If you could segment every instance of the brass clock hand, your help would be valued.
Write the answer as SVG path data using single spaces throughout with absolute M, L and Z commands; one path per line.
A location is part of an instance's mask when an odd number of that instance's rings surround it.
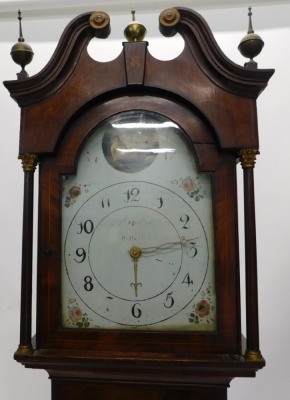
M 131 248 L 130 253 L 130 254 L 134 261 L 134 282 L 129 285 L 134 288 L 135 292 L 135 296 L 138 297 L 138 287 L 141 287 L 143 283 L 139 282 L 138 281 L 138 259 L 141 254 L 141 250 L 139 247 L 135 247 L 135 246 Z
M 185 239 L 183 236 L 181 241 L 171 242 L 169 242 L 162 244 L 158 246 L 155 246 L 143 248 L 140 249 L 141 253 L 142 254 L 146 255 L 147 254 L 154 253 L 159 251 L 163 251 L 172 249 L 176 246 L 181 244 L 183 246 L 187 244 L 188 243 L 190 243 L 199 238 L 195 238 Z
M 156 252 L 168 250 L 173 249 L 175 246 L 180 245 L 184 246 L 188 243 L 192 244 L 192 249 L 195 253 L 189 257 L 193 258 L 197 254 L 197 250 L 195 246 L 195 242 L 192 242 L 198 238 L 185 239 L 183 236 L 181 241 L 172 242 L 168 242 L 157 246 L 153 246 L 144 248 L 140 248 L 136 246 L 132 247 L 129 252 L 134 261 L 134 281 L 129 285 L 134 288 L 135 292 L 135 296 L 138 297 L 138 287 L 142 287 L 142 283 L 138 281 L 138 260 L 141 255 L 148 255 Z

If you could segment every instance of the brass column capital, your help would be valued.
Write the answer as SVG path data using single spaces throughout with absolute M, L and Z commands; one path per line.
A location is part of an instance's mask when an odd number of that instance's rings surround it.
M 240 150 L 239 155 L 239 161 L 241 162 L 242 168 L 254 168 L 256 159 L 256 155 L 260 154 L 259 150 L 255 148 L 247 148 L 249 149 L 244 149 Z
M 22 163 L 22 167 L 24 172 L 34 172 L 36 168 L 38 161 L 38 156 L 39 155 L 26 153 L 26 154 L 19 155 L 18 159 L 20 159 Z

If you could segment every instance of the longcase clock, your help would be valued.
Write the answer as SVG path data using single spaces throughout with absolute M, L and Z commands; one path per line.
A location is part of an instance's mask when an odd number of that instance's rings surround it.
M 229 382 L 235 377 L 252 377 L 265 363 L 259 347 L 254 191 L 253 170 L 258 147 L 256 100 L 274 71 L 250 69 L 233 64 L 221 52 L 204 20 L 190 9 L 177 8 L 163 11 L 159 19 L 161 33 L 168 36 L 178 32 L 184 40 L 184 50 L 177 58 L 166 62 L 155 59 L 148 49 L 148 44 L 137 36 L 123 44 L 123 50 L 115 60 L 101 63 L 91 59 L 86 48 L 94 36 L 105 38 L 109 33 L 109 16 L 101 12 L 83 14 L 72 21 L 66 29 L 50 62 L 40 73 L 30 78 L 5 83 L 12 97 L 21 106 L 20 154 L 25 176 L 24 196 L 22 287 L 20 342 L 14 358 L 27 367 L 46 369 L 52 382 L 52 399 L 179 399 L 226 400 Z M 242 349 L 236 170 L 237 161 L 241 162 L 244 171 L 247 327 L 246 347 Z M 36 335 L 32 337 L 31 314 L 32 250 L 34 171 L 38 164 L 39 168 L 37 291 Z

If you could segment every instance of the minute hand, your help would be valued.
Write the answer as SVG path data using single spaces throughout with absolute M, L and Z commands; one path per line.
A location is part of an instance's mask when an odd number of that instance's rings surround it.
M 141 250 L 141 254 L 145 254 L 144 255 L 153 253 L 157 252 L 162 251 L 173 249 L 177 246 L 180 245 L 185 245 L 188 243 L 190 243 L 199 238 L 192 238 L 188 239 L 182 238 L 182 240 L 180 241 L 173 242 L 169 242 L 162 244 L 158 246 L 154 246 L 142 248 L 139 250 Z

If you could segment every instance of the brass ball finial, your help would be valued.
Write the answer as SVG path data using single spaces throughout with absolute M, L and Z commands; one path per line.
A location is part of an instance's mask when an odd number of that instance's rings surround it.
M 132 17 L 132 22 L 126 27 L 124 31 L 124 35 L 129 42 L 131 42 L 142 41 L 145 37 L 147 32 L 145 26 L 143 25 L 139 22 L 135 20 L 135 11 L 134 6 L 131 11 Z
M 239 50 L 242 55 L 247 58 L 250 58 L 250 61 L 247 63 L 245 63 L 245 66 L 249 68 L 256 69 L 257 67 L 257 63 L 252 59 L 255 57 L 260 53 L 264 45 L 263 41 L 259 35 L 255 34 L 252 25 L 252 10 L 250 6 L 248 9 L 249 23 L 249 25 L 247 35 L 244 36 L 241 41 L 238 47 Z
M 29 64 L 32 61 L 34 54 L 30 45 L 26 43 L 24 38 L 22 34 L 22 25 L 21 21 L 22 21 L 21 11 L 19 9 L 18 13 L 19 27 L 19 34 L 18 43 L 14 44 L 11 50 L 11 56 L 14 62 L 22 67 L 21 73 L 17 73 L 18 80 L 19 79 L 28 78 L 28 74 L 25 70 L 25 66 Z

